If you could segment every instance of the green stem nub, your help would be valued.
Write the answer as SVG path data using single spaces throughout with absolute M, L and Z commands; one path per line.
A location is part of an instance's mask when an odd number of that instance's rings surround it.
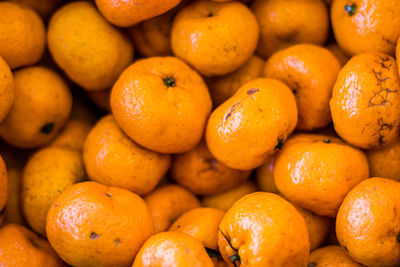
M 278 150 L 282 149 L 283 145 L 283 139 L 278 139 L 278 143 L 275 147 L 275 149 L 280 149 Z
M 352 3 L 354 4 L 347 4 L 345 7 L 345 11 L 351 16 L 353 16 L 355 13 L 357 8 L 356 4 Z
M 238 261 L 240 264 L 240 257 L 238 253 L 236 253 L 232 255 L 229 257 L 229 259 L 235 267 L 236 267 L 236 262 Z
M 172 77 L 168 77 L 164 79 L 163 80 L 167 87 L 174 87 L 176 86 L 175 81 L 176 80 Z
M 328 139 L 324 139 L 323 142 L 327 144 L 331 143 L 331 139 L 327 138 Z
M 49 134 L 53 131 L 54 127 L 54 123 L 48 123 L 46 124 L 42 127 L 40 131 L 45 134 Z

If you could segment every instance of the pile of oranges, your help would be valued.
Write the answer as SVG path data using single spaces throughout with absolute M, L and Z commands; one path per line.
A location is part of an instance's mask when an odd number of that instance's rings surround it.
M 0 266 L 13 267 L 71 266 L 84 267 L 171 267 L 354 267 L 358 266 L 383 267 L 400 266 L 400 5 L 397 0 L 125 0 L 68 1 L 64 0 L 7 0 L 0 4 Z

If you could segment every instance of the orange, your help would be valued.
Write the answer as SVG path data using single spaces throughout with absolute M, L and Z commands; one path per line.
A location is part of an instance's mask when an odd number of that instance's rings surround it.
M 133 142 L 119 127 L 111 114 L 104 117 L 93 127 L 85 141 L 83 152 L 83 157 L 88 175 L 91 180 L 110 186 L 116 186 L 127 189 L 139 195 L 143 195 L 153 190 L 166 173 L 170 165 L 171 159 L 169 155 L 165 154 L 161 154 L 144 148 Z
M 223 76 L 209 78 L 208 83 L 214 107 L 218 107 L 220 105 L 226 100 L 232 96 L 243 84 L 259 77 L 261 77 L 263 68 L 265 63 L 261 58 L 255 55 L 253 55 L 236 70 L 230 73 Z
M 308 44 L 298 44 L 279 51 L 274 54 L 267 60 L 264 70 L 264 75 L 269 78 L 277 79 L 287 84 L 292 90 L 295 96 L 298 110 L 298 121 L 297 128 L 300 130 L 312 130 L 325 127 L 331 122 L 331 116 L 329 106 L 329 102 L 336 79 L 338 73 L 341 67 L 339 62 L 333 54 L 328 50 L 319 46 Z
M 159 187 L 154 190 L 144 197 L 146 203 L 152 216 L 154 224 L 154 228 L 156 233 L 161 232 L 167 230 L 176 219 L 184 213 L 189 210 L 196 208 L 200 206 L 200 202 L 194 194 L 182 187 L 178 185 L 171 184 L 167 184 Z
M 399 39 L 397 41 L 396 51 L 396 55 L 398 67 L 399 74 L 400 76 L 400 36 Z
M 8 224 L 0 229 L 0 266 L 7 266 L 30 267 L 40 267 L 44 266 L 49 267 L 57 267 L 66 266 L 55 253 L 47 241 L 41 238 L 28 229 L 20 225 L 14 224 Z
M 91 2 L 78 2 L 68 3 L 54 13 L 49 23 L 47 38 L 50 52 L 57 65 L 66 73 L 69 78 L 80 86 L 87 90 L 104 90 L 110 88 L 121 73 L 133 59 L 133 46 L 128 38 L 118 29 L 109 24 L 102 16 Z
M 50 243 L 60 257 L 72 266 L 129 266 L 142 245 L 154 232 L 151 215 L 144 201 L 137 195 L 127 190 L 115 187 L 109 187 L 93 182 L 83 182 L 68 187 L 53 203 L 48 213 L 46 228 L 47 236 Z
M 250 175 L 250 171 L 243 171 L 230 168 L 225 165 L 214 158 L 208 149 L 204 141 L 202 141 L 193 149 L 185 153 L 174 156 L 170 173 L 172 178 L 179 184 L 187 188 L 198 195 L 208 195 L 220 193 L 231 189 L 248 179 Z
M 340 207 L 336 220 L 336 232 L 339 243 L 354 260 L 367 266 L 395 266 L 399 264 L 400 252 L 400 214 L 398 211 L 400 207 L 400 183 L 393 180 L 381 178 L 370 178 L 360 183 L 349 192 Z
M 325 47 L 329 50 L 330 50 L 333 55 L 337 58 L 340 63 L 342 67 L 346 64 L 349 59 L 349 56 L 335 43 L 334 43 L 327 46 Z
M 80 152 L 71 150 L 67 148 L 49 147 L 40 150 L 34 153 L 25 166 L 23 171 L 23 175 L 21 183 L 21 191 L 20 195 L 21 201 L 21 205 L 24 216 L 30 227 L 36 232 L 43 236 L 46 236 L 46 218 L 48 210 L 55 199 L 67 188 L 73 184 L 83 181 L 85 177 L 85 171 L 82 156 Z
M 312 251 L 309 258 L 307 267 L 316 267 L 320 266 L 329 267 L 362 267 L 362 265 L 357 263 L 350 257 L 345 253 L 344 249 L 338 246 L 325 246 L 327 247 L 322 247 Z
M 132 266 L 133 267 L 156 267 L 160 266 L 165 267 L 185 267 L 189 266 L 198 267 L 212 267 L 214 266 L 206 251 L 200 241 L 187 234 L 178 232 L 162 232 L 164 233 L 159 233 L 149 238 L 141 248 Z
M 367 160 L 363 152 L 359 150 L 347 145 L 337 138 L 322 135 L 308 134 L 299 134 L 291 137 L 276 157 L 273 173 L 276 185 L 280 192 L 292 202 L 317 214 L 323 216 L 335 217 L 340 204 L 348 192 L 358 183 L 369 177 L 368 164 Z
M 50 144 L 50 146 L 65 147 L 70 149 L 82 151 L 84 142 L 88 134 L 92 127 L 91 123 L 85 119 L 75 118 L 71 118 L 67 123 L 61 132 Z
M 20 191 L 22 176 L 22 168 L 16 167 L 7 167 L 8 187 L 8 196 L 6 212 L 4 220 L 5 223 L 9 223 L 24 224 L 24 220 L 23 215 L 21 209 L 21 202 L 20 197 L 21 199 Z
M 394 55 L 396 42 L 400 35 L 400 7 L 397 0 L 355 0 L 351 1 L 345 0 L 333 0 L 331 7 L 331 18 L 332 26 L 336 41 L 343 50 L 348 54 L 353 55 L 365 52 L 380 52 Z
M 2 157 L 0 155 L 0 226 L 2 222 L 6 213 L 8 196 L 8 182 L 7 171 L 6 166 Z
M 72 98 L 68 87 L 62 77 L 54 71 L 45 67 L 36 66 L 34 67 L 28 67 L 14 71 L 14 91 L 15 95 L 14 102 L 10 111 L 6 117 L 0 124 L 0 136 L 7 142 L 20 148 L 31 148 L 41 146 L 49 143 L 57 135 L 67 122 L 72 108 Z
M 206 139 L 208 147 L 215 158 L 230 167 L 243 170 L 248 170 L 259 166 L 272 154 L 283 145 L 282 144 L 294 129 L 297 122 L 297 112 L 295 98 L 290 89 L 280 81 L 272 79 L 260 78 L 248 82 L 239 88 L 234 95 L 213 111 L 208 121 L 206 132 Z
M 25 4 L 37 12 L 41 17 L 45 19 L 49 17 L 64 1 L 65 0 L 12 0 L 13 2 Z
M 310 43 L 319 45 L 323 44 L 327 37 L 329 24 L 327 6 L 320 0 L 255 0 L 251 7 L 255 15 L 260 26 L 260 40 L 256 52 L 264 58 L 268 58 L 276 51 L 298 43 Z
M 330 104 L 332 118 L 336 132 L 340 137 L 351 145 L 366 149 L 376 149 L 394 142 L 397 138 L 399 133 L 400 117 L 400 80 L 395 59 L 383 53 L 371 52 L 357 55 L 351 58 L 345 66 L 340 71 L 334 87 Z
M 379 177 L 388 178 L 400 181 L 400 140 L 398 139 L 393 143 L 380 149 L 374 150 L 370 150 L 366 151 L 366 155 L 368 160 L 370 172 L 370 177 Z
M 0 55 L 0 111 L 0 122 L 3 120 L 8 113 L 11 108 L 14 98 L 14 80 L 13 75 L 9 67 L 2 57 Z
M 279 191 L 276 186 L 275 183 L 273 175 L 274 162 L 274 158 L 275 157 L 271 156 L 261 166 L 257 168 L 256 173 L 255 171 L 257 184 L 259 186 L 262 191 L 274 193 L 278 193 Z
M 245 196 L 236 202 L 226 213 L 219 227 L 218 240 L 218 244 L 221 254 L 228 266 L 276 267 L 285 266 L 305 266 L 309 255 L 309 242 L 307 228 L 303 218 L 299 212 L 288 202 L 276 194 L 263 192 L 257 192 Z
M 233 204 L 235 202 L 244 196 L 251 193 L 258 191 L 256 185 L 250 180 L 249 180 L 228 191 L 217 194 L 206 196 L 202 198 L 202 204 L 207 207 L 210 207 L 227 211 Z
M 109 89 L 105 90 L 99 91 L 87 91 L 87 94 L 90 99 L 94 102 L 96 106 L 105 111 L 110 112 L 111 112 L 110 99 L 111 90 Z
M 255 16 L 245 5 L 237 1 L 223 2 L 215 2 L 207 0 L 201 0 L 190 4 L 179 11 L 174 20 L 171 33 L 171 46 L 172 50 L 177 57 L 182 59 L 197 70 L 204 76 L 217 76 L 224 75 L 237 69 L 249 59 L 255 50 L 258 41 L 259 29 Z
M 37 63 L 41 58 L 45 49 L 45 28 L 43 22 L 36 12 L 27 6 L 21 4 L 6 2 L 1 2 L 0 5 L 0 56 L 7 62 L 8 66 L 12 69 Z
M 191 150 L 201 140 L 207 119 L 211 110 L 211 99 L 207 87 L 200 75 L 182 61 L 173 57 L 154 57 L 137 61 L 126 69 L 121 75 L 113 87 L 111 94 L 111 108 L 117 122 L 124 132 L 139 145 L 163 153 L 181 153 Z

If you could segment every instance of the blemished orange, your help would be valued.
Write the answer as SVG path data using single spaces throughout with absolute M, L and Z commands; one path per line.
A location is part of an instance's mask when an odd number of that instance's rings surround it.
M 9 67 L 2 57 L 0 55 L 0 111 L 0 122 L 3 120 L 8 113 L 11 108 L 14 98 L 14 80 L 13 75 Z
M 382 148 L 375 150 L 370 150 L 366 151 L 366 154 L 368 161 L 370 172 L 370 177 L 379 177 L 388 178 L 400 181 L 400 139 L 397 139 L 396 141 Z
M 12 223 L 24 225 L 25 221 L 21 209 L 21 200 L 20 193 L 21 191 L 22 169 L 21 167 L 17 167 L 11 166 L 13 167 L 7 167 L 8 187 L 8 196 L 6 212 L 4 220 L 4 223 Z
M 367 159 L 363 152 L 344 143 L 340 139 L 323 135 L 309 134 L 299 134 L 291 137 L 275 158 L 275 163 L 273 173 L 275 183 L 279 191 L 288 199 L 292 202 L 317 214 L 322 216 L 335 217 L 338 209 L 342 201 L 348 192 L 357 184 L 369 177 L 369 172 Z
M 321 266 L 326 267 L 362 267 L 362 265 L 353 260 L 350 256 L 347 255 L 344 249 L 338 246 L 333 245 L 331 246 L 327 246 L 318 248 L 311 252 L 308 262 L 308 267 L 317 267 Z
M 246 83 L 238 89 L 234 95 L 213 111 L 208 121 L 206 132 L 206 139 L 208 147 L 214 157 L 229 167 L 244 170 L 249 170 L 259 166 L 272 154 L 281 147 L 283 143 L 289 135 L 294 129 L 297 123 L 297 111 L 295 98 L 291 90 L 283 83 L 277 80 L 264 78 L 259 78 Z
M 71 118 L 60 133 L 49 145 L 50 146 L 65 147 L 70 149 L 77 150 L 81 151 L 83 148 L 84 142 L 88 134 L 92 127 L 92 124 L 88 121 L 84 119 L 78 118 Z
M 105 89 L 107 90 L 97 91 L 87 91 L 87 94 L 88 96 L 95 105 L 104 111 L 111 112 L 110 99 L 111 89 Z
M 257 192 L 245 196 L 236 202 L 226 213 L 219 227 L 218 240 L 218 244 L 221 254 L 228 266 L 276 267 L 285 266 L 305 266 L 309 255 L 309 241 L 307 229 L 305 222 L 301 214 L 287 201 L 276 194 L 264 192 Z
M 190 210 L 181 215 L 178 219 L 176 219 L 169 229 L 169 231 L 175 231 L 185 233 L 191 235 L 202 243 L 204 247 L 214 250 L 218 250 L 217 239 L 218 227 L 225 213 L 225 211 L 218 209 L 212 208 L 202 207 Z
M 189 4 L 178 12 L 172 25 L 171 38 L 171 47 L 173 52 L 177 57 L 182 59 L 198 71 L 205 76 L 218 76 L 227 74 L 237 69 L 249 59 L 254 52 L 258 41 L 259 29 L 256 18 L 247 6 L 237 1 L 223 2 L 215 2 L 207 0 L 202 0 Z
M 170 165 L 171 159 L 170 155 L 158 153 L 139 146 L 133 141 L 120 129 L 112 115 L 107 115 L 98 121 L 98 122 L 91 130 L 84 143 L 83 156 L 87 172 L 90 179 L 96 182 L 111 186 L 115 186 L 127 189 L 139 195 L 143 195 L 153 190 L 166 173 Z
M 152 57 L 135 62 L 123 72 L 113 87 L 111 94 L 111 108 L 117 122 L 124 132 L 138 144 L 149 149 L 163 153 L 182 153 L 190 150 L 198 144 L 202 138 L 207 119 L 211 111 L 212 104 L 208 89 L 200 75 L 181 60 L 173 57 Z
M 21 225 L 13 224 L 8 224 L 0 228 L 0 266 L 7 266 L 30 267 L 40 267 L 44 266 L 53 267 L 64 267 L 67 265 L 62 262 L 45 239 L 43 239 L 27 228 Z
M 6 166 L 4 161 L 2 157 L 0 155 L 0 226 L 3 221 L 6 213 L 7 208 L 8 192 L 8 178 Z
M 223 76 L 215 77 L 210 77 L 207 82 L 213 102 L 213 106 L 217 107 L 230 97 L 245 83 L 257 78 L 261 77 L 265 61 L 255 55 L 253 55 L 236 70 L 230 73 Z
M 356 186 L 348 193 L 340 207 L 336 220 L 336 233 L 339 243 L 354 260 L 366 266 L 375 266 L 386 267 L 398 265 L 400 256 L 400 215 L 398 211 L 400 207 L 400 183 L 391 179 L 379 178 L 371 178 L 362 182 Z
M 291 89 L 295 95 L 298 111 L 298 118 L 297 129 L 309 131 L 327 126 L 331 121 L 331 116 L 329 106 L 329 101 L 332 94 L 332 90 L 341 67 L 339 62 L 335 56 L 328 50 L 322 47 L 311 44 L 297 44 L 274 53 L 266 62 L 264 70 L 265 77 L 277 79 L 287 84 Z
M 72 106 L 72 98 L 71 93 L 67 85 L 61 76 L 57 73 L 49 68 L 38 66 L 21 68 L 14 72 L 14 101 L 10 111 L 5 118 L 0 124 L 0 136 L 7 142 L 20 148 L 32 148 L 45 145 L 52 141 L 58 134 L 68 121 Z
M 331 112 L 335 130 L 339 136 L 349 144 L 365 149 L 376 149 L 389 144 L 395 141 L 399 135 L 400 115 L 400 80 L 396 62 L 394 58 L 385 54 L 376 52 L 369 52 L 356 55 L 350 59 L 346 65 L 340 71 L 333 89 L 332 97 L 330 101 Z
M 295 44 L 302 43 L 310 43 L 318 45 L 322 45 L 327 38 L 329 23 L 327 6 L 320 0 L 255 0 L 251 7 L 257 19 L 260 26 L 260 38 L 256 52 L 258 54 L 264 58 L 267 58 L 277 51 Z
M 171 177 L 179 184 L 187 188 L 191 191 L 198 195 L 208 195 L 217 194 L 232 189 L 249 178 L 251 171 L 244 171 L 230 168 L 213 157 L 206 145 L 204 141 L 202 141 L 193 149 L 185 153 L 176 155 L 173 158 L 170 173 Z
M 352 1 L 344 0 L 333 0 L 331 8 L 331 21 L 334 34 L 336 41 L 343 50 L 350 55 L 354 55 L 366 52 L 380 52 L 394 55 L 395 51 L 396 42 L 400 35 L 400 7 L 397 0 L 356 0 Z
M 228 191 L 217 194 L 202 197 L 202 205 L 207 206 L 205 207 L 210 207 L 227 211 L 235 202 L 244 196 L 251 193 L 258 191 L 257 187 L 253 181 L 249 180 Z
M 276 186 L 275 183 L 273 175 L 274 161 L 274 157 L 270 156 L 261 166 L 257 168 L 255 172 L 257 184 L 261 190 L 262 191 L 274 193 L 278 193 L 279 191 Z
M 138 23 L 152 18 L 162 14 L 166 12 L 174 7 L 179 4 L 181 0 L 152 0 L 148 1 L 138 0 L 132 0 L 128 1 L 122 0 L 95 0 L 97 6 L 100 11 L 105 18 L 111 23 L 120 27 L 129 27 L 134 25 Z
M 168 267 L 185 267 L 189 266 L 198 267 L 213 267 L 214 265 L 200 241 L 185 233 L 177 232 L 162 232 L 150 237 L 144 244 L 137 255 L 133 264 L 132 267 L 155 267 L 159 266 Z
M 110 88 L 124 69 L 130 64 L 133 58 L 133 46 L 128 37 L 120 30 L 109 24 L 102 16 L 91 2 L 75 2 L 66 4 L 54 13 L 49 23 L 47 37 L 49 50 L 54 60 L 61 69 L 66 73 L 69 78 L 80 86 L 87 90 L 104 90 Z
M 349 59 L 349 56 L 335 43 L 334 43 L 329 45 L 325 47 L 332 52 L 331 53 L 339 60 L 339 61 L 342 67 L 346 64 Z
M 62 3 L 66 0 L 11 0 L 14 2 L 24 4 L 28 6 L 37 12 L 42 18 L 47 19 Z
M 48 147 L 37 151 L 33 154 L 24 167 L 20 194 L 21 208 L 28 225 L 37 233 L 46 237 L 46 219 L 47 213 L 54 200 L 67 188 L 75 183 L 82 182 L 85 177 L 85 171 L 81 152 L 72 150 L 66 148 L 52 147 Z
M 109 187 L 93 182 L 84 182 L 75 184 L 67 188 L 53 203 L 48 213 L 46 227 L 47 236 L 50 243 L 60 257 L 69 264 L 77 267 L 82 266 L 88 267 L 93 266 L 129 266 L 133 261 L 142 244 L 155 232 L 150 212 L 142 198 L 127 190 L 115 187 Z
M 197 197 L 193 193 L 186 189 L 178 185 L 170 184 L 166 184 L 157 188 L 144 197 L 144 199 L 147 205 L 154 222 L 154 228 L 156 233 L 166 231 L 177 218 L 187 211 L 195 208 L 200 207 L 200 203 Z
M 7 2 L 1 2 L 0 5 L 0 56 L 7 62 L 8 66 L 12 69 L 37 63 L 41 58 L 44 52 L 46 43 L 45 38 L 45 28 L 43 22 L 37 13 L 27 6 L 22 4 Z

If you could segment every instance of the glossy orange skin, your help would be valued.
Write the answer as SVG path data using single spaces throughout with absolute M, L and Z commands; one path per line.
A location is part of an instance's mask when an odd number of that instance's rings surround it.
M 2 157 L 0 155 L 0 226 L 2 222 L 6 213 L 7 204 L 8 196 L 8 178 L 6 166 Z
M 93 127 L 85 141 L 83 152 L 83 156 L 87 172 L 90 179 L 99 183 L 111 186 L 115 186 L 127 189 L 139 195 L 143 195 L 153 190 L 166 173 L 170 165 L 171 159 L 170 155 L 158 153 L 147 149 L 140 146 L 133 141 L 120 129 L 112 115 L 108 115 L 104 117 Z
M 114 83 L 123 70 L 132 62 L 133 56 L 133 46 L 128 37 L 120 30 L 108 23 L 92 3 L 84 1 L 68 3 L 56 11 L 49 22 L 47 38 L 49 50 L 54 60 L 57 64 L 67 75 L 70 79 L 85 89 L 93 91 L 109 89 Z
M 111 89 L 106 89 L 108 90 L 96 91 L 87 91 L 87 94 L 91 100 L 95 103 L 96 106 L 105 111 L 110 112 L 111 112 L 110 99 Z
M 277 154 L 273 173 L 276 185 L 280 192 L 292 202 L 317 214 L 322 216 L 335 217 L 340 204 L 348 192 L 358 183 L 369 177 L 368 163 L 366 157 L 363 152 L 344 143 L 337 138 L 322 135 L 310 134 L 298 134 L 290 138 L 281 151 Z
M 11 0 L 14 2 L 24 4 L 28 6 L 37 12 L 41 17 L 45 19 L 49 17 L 64 1 L 65 0 Z
M 153 0 L 149 1 L 141 0 L 95 0 L 96 4 L 98 8 L 104 17 L 111 23 L 120 27 L 129 27 L 134 25 L 138 23 L 152 18 L 162 14 L 166 12 L 174 7 L 179 4 L 181 0 Z
M 219 227 L 220 231 L 218 234 L 218 244 L 221 254 L 228 266 L 234 266 L 230 261 L 230 257 L 236 253 L 240 255 L 240 263 L 236 262 L 237 266 L 245 267 L 250 266 L 254 267 L 269 266 L 273 267 L 277 266 L 305 266 L 309 255 L 309 242 L 307 228 L 303 218 L 299 212 L 288 202 L 276 194 L 263 192 L 257 192 L 245 196 L 236 202 L 226 213 Z
M 202 197 L 202 204 L 207 207 L 210 207 L 227 211 L 235 202 L 244 196 L 251 193 L 258 191 L 257 186 L 250 180 L 249 180 L 228 191 L 213 195 Z
M 344 249 L 338 246 L 331 245 L 333 246 L 327 246 L 319 248 L 311 252 L 308 262 L 308 266 L 314 266 L 335 267 L 362 267 L 362 265 L 358 263 L 346 254 Z M 316 265 L 311 265 L 314 264 Z
M 400 183 L 391 179 L 379 178 L 370 178 L 357 185 L 347 195 L 340 207 L 336 220 L 336 232 L 339 243 L 354 260 L 367 266 L 396 266 L 399 264 L 400 254 L 399 236 L 400 230 L 400 215 L 398 212 L 400 204 Z
M 117 122 L 127 135 L 141 146 L 163 153 L 182 153 L 190 150 L 201 141 L 207 119 L 210 113 L 212 104 L 208 89 L 200 75 L 179 59 L 172 57 L 154 57 L 137 61 L 125 70 L 115 84 L 111 93 L 111 108 Z M 173 85 L 170 86 L 163 80 L 173 78 Z
M 259 57 L 255 55 L 253 55 L 236 70 L 230 73 L 223 76 L 217 77 L 213 77 L 209 78 L 208 83 L 214 107 L 218 107 L 220 105 L 229 98 L 245 83 L 262 76 L 262 71 L 265 63 L 266 62 Z
M 84 119 L 76 118 L 71 118 L 60 133 L 50 144 L 50 146 L 65 147 L 74 150 L 82 151 L 84 142 L 88 134 L 92 127 L 92 124 L 88 121 Z
M 329 45 L 325 47 L 332 52 L 331 53 L 339 60 L 339 61 L 342 67 L 346 64 L 349 59 L 349 56 L 335 43 L 334 43 Z
M 329 102 L 336 79 L 338 73 L 341 67 L 339 62 L 331 52 L 324 48 L 311 44 L 297 44 L 277 52 L 270 57 L 265 64 L 264 73 L 265 77 L 277 79 L 287 84 L 295 94 L 298 111 L 298 118 L 297 129 L 302 130 L 312 130 L 325 127 L 331 122 L 331 116 L 329 106 Z
M 175 155 L 171 167 L 170 173 L 172 178 L 179 184 L 187 188 L 197 195 L 208 195 L 217 194 L 232 189 L 249 178 L 251 172 L 234 169 L 228 167 L 214 158 L 207 147 L 206 143 L 203 141 L 192 150 L 182 154 Z
M 14 80 L 13 75 L 9 67 L 2 57 L 0 55 L 0 111 L 0 122 L 3 120 L 8 113 L 11 108 L 14 98 Z
M 208 147 L 215 158 L 230 167 L 243 170 L 248 170 L 260 166 L 271 154 L 275 152 L 278 144 L 284 142 L 288 136 L 295 128 L 297 121 L 297 109 L 294 95 L 288 87 L 280 81 L 272 79 L 260 78 L 248 82 L 239 88 L 235 94 L 212 112 L 207 124 L 206 133 L 206 139 Z
M 346 0 L 333 0 L 331 8 L 331 18 L 332 26 L 336 41 L 343 50 L 350 55 L 354 55 L 366 52 L 380 52 L 394 55 L 396 42 L 400 35 L 400 7 L 396 0 L 356 0 L 350 2 Z M 347 4 L 355 5 L 354 15 L 350 15 L 345 9 Z
M 237 1 L 223 2 L 217 2 L 202 0 L 188 5 L 179 11 L 173 22 L 171 34 L 171 47 L 174 54 L 192 66 L 204 76 L 218 76 L 227 74 L 237 69 L 249 59 L 254 52 L 258 41 L 259 29 L 256 18 L 250 10 L 243 4 Z
M 148 207 L 153 219 L 155 232 L 158 233 L 164 231 L 166 231 L 177 218 L 187 211 L 195 208 L 200 207 L 200 203 L 196 196 L 191 192 L 184 188 L 178 185 L 171 184 L 167 184 L 159 187 L 154 190 L 144 197 L 144 199 Z
M 21 209 L 20 196 L 20 191 L 22 176 L 22 167 L 17 167 L 11 166 L 13 167 L 7 167 L 8 187 L 8 191 L 7 208 L 6 213 L 4 219 L 4 223 L 14 223 L 22 225 L 25 223 Z
M 67 122 L 72 108 L 72 97 L 68 87 L 60 75 L 54 71 L 45 67 L 35 66 L 21 69 L 14 72 L 14 91 L 15 95 L 13 104 L 5 119 L 0 124 L 0 136 L 7 142 L 20 148 L 31 148 L 41 146 L 47 144 L 57 135 Z M 49 128 L 45 127 L 49 124 L 53 125 Z
M 334 87 L 330 104 L 333 123 L 337 134 L 348 143 L 354 146 L 366 149 L 376 149 L 394 142 L 397 138 L 399 133 L 400 117 L 400 80 L 395 59 L 385 54 L 373 52 L 360 54 L 351 58 L 345 66 L 340 71 Z
M 49 242 L 59 255 L 69 264 L 75 266 L 127 266 L 132 263 L 141 246 L 154 232 L 151 215 L 144 201 L 137 195 L 127 190 L 115 187 L 109 187 L 93 182 L 84 182 L 70 186 L 54 201 L 47 215 L 46 231 Z
M 255 173 L 256 173 L 256 178 L 257 184 L 262 191 L 274 193 L 278 193 L 279 191 L 276 186 L 275 183 L 273 175 L 274 161 L 273 156 L 271 156 L 259 167 L 257 169 Z
M 169 231 L 175 231 L 184 233 L 188 234 L 192 236 L 201 242 L 203 246 L 214 250 L 218 250 L 217 239 L 218 227 L 225 213 L 225 211 L 219 209 L 202 207 L 200 208 L 196 208 L 188 211 L 183 214 L 173 223 L 169 229 Z
M 0 56 L 7 62 L 8 66 L 12 69 L 37 63 L 43 55 L 45 48 L 45 28 L 43 22 L 37 13 L 27 6 L 21 4 L 6 2 L 0 2 L 0 33 Z
M 320 0 L 255 0 L 251 7 L 255 15 L 260 26 L 260 40 L 257 48 L 256 53 L 264 58 L 267 58 L 277 51 L 295 44 L 302 43 L 310 43 L 318 45 L 322 45 L 327 38 L 329 23 L 327 6 Z
M 379 177 L 388 178 L 400 181 L 400 139 L 398 139 L 389 145 L 377 150 L 370 150 L 366 151 L 366 155 L 368 160 L 370 172 L 370 177 Z
M 212 267 L 214 266 L 206 251 L 200 241 L 187 234 L 178 232 L 162 232 L 150 237 L 141 248 L 132 266 L 133 267 L 156 267 L 160 266 L 165 267 L 185 267 L 189 266 L 196 267 Z

